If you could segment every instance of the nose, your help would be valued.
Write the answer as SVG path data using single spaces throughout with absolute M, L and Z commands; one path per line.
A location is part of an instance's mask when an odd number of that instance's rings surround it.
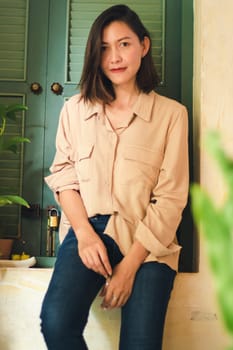
M 115 47 L 114 47 L 111 49 L 110 58 L 111 63 L 116 63 L 121 61 L 121 58 L 119 50 Z

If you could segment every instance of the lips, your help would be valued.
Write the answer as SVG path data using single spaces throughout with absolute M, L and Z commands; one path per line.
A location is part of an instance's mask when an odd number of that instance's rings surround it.
M 124 67 L 121 68 L 121 67 L 118 68 L 110 69 L 111 73 L 120 73 L 125 71 L 127 69 Z

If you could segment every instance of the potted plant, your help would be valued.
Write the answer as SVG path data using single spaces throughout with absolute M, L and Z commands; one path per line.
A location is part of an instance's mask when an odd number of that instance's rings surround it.
M 26 142 L 31 142 L 28 138 L 17 136 L 10 136 L 6 134 L 6 130 L 8 121 L 12 122 L 16 122 L 17 118 L 17 113 L 27 110 L 26 106 L 22 104 L 14 104 L 8 105 L 0 104 L 0 160 L 2 154 L 6 152 L 10 152 L 17 153 L 19 145 Z M 29 207 L 29 205 L 25 199 L 16 194 L 8 194 L 9 189 L 5 187 L 0 182 L 0 207 L 11 205 L 15 204 L 24 206 Z M 1 237 L 1 231 L 0 234 L 0 259 L 4 258 L 8 258 L 13 244 L 13 240 L 5 237 Z

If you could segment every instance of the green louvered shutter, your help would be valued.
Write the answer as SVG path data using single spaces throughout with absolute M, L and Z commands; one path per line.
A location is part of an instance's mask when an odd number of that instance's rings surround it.
M 17 103 L 18 104 L 24 103 L 24 95 L 18 92 L 18 84 L 25 81 L 26 77 L 26 63 L 27 41 L 28 5 L 28 0 L 0 0 L 0 78 L 1 84 L 0 99 L 0 103 L 8 105 Z M 14 194 L 21 195 L 22 191 L 22 176 L 23 154 L 23 146 L 19 146 L 17 154 L 6 151 L 0 153 L 0 194 Z M 21 218 L 21 206 L 13 205 L 8 206 L 0 207 L 0 237 L 18 237 Z M 24 132 L 24 117 L 23 113 L 18 113 L 16 122 L 7 121 L 6 131 L 5 135 L 10 137 L 15 136 L 23 136 Z M 8 87 L 11 86 L 10 92 L 5 92 L 4 86 Z M 16 92 L 11 90 L 16 88 Z
M 0 80 L 25 80 L 26 62 L 26 48 L 27 26 L 28 0 L 0 0 Z
M 70 0 L 69 17 L 69 36 L 68 57 L 67 61 L 68 63 L 67 82 L 79 82 L 81 74 L 83 63 L 85 47 L 90 28 L 94 20 L 102 11 L 110 6 L 116 3 L 112 1 L 98 1 Z M 165 7 L 164 0 L 146 0 L 136 3 L 132 0 L 124 3 L 137 12 L 150 33 L 152 38 L 153 56 L 157 69 L 159 75 L 163 82 L 164 76 L 164 39 Z
M 9 151 L 5 151 L 0 153 L 0 194 L 3 195 L 22 195 L 22 175 L 23 153 L 23 145 L 19 145 L 17 153 L 13 153 Z M 8 206 L 0 207 L 0 236 L 9 237 L 14 237 L 19 234 L 20 216 L 20 212 L 21 208 L 16 205 L 12 205 Z M 8 119 L 7 122 L 6 130 L 4 135 L 8 137 L 23 136 L 24 132 L 24 113 L 17 113 L 17 118 L 15 122 L 13 122 Z M 11 104 L 23 104 L 23 98 L 14 96 L 0 96 L 0 103 L 8 105 Z

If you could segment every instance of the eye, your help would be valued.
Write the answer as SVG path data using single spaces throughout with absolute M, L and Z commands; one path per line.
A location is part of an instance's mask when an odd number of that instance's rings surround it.
M 101 51 L 103 52 L 107 50 L 108 48 L 109 50 L 109 45 L 107 43 L 103 42 L 101 45 Z
M 125 41 L 124 41 L 120 43 L 120 47 L 126 47 L 130 45 L 129 42 Z

